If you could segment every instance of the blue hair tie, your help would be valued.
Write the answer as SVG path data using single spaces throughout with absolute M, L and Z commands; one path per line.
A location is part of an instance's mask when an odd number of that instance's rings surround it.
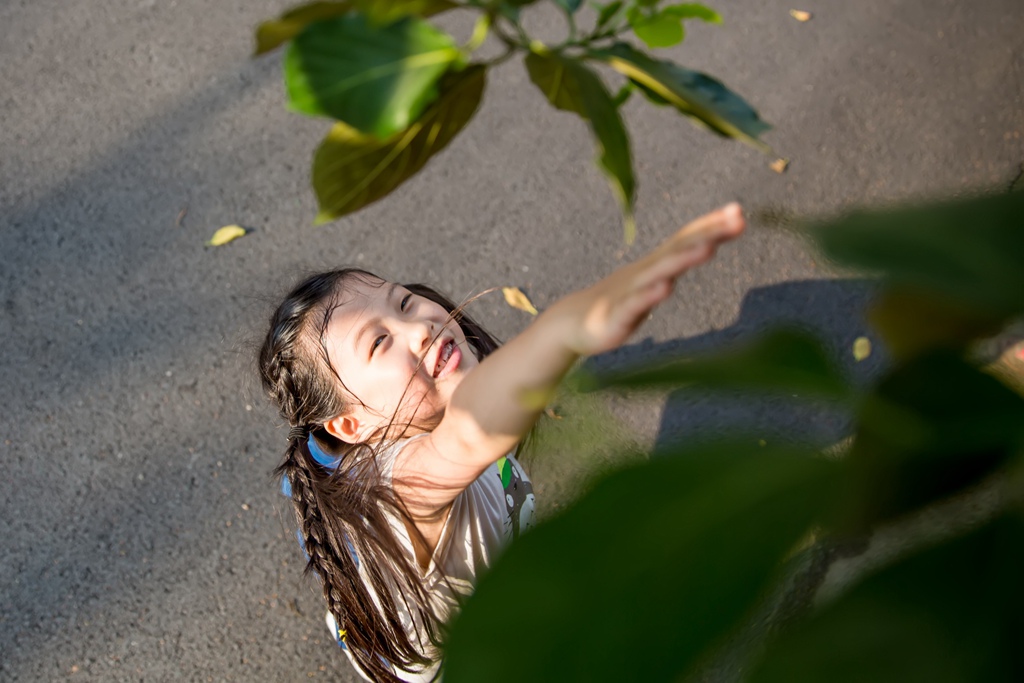
M 328 469 L 335 469 L 340 462 L 340 458 L 329 454 L 322 449 L 315 438 L 311 433 L 308 437 L 307 442 L 307 446 L 310 453 L 315 461 L 322 466 Z

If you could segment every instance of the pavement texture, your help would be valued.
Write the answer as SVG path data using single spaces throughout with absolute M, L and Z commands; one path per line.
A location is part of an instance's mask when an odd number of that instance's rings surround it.
M 458 298 L 499 286 L 518 285 L 542 308 L 657 243 L 669 230 L 708 209 L 738 198 L 753 216 L 750 233 L 679 284 L 677 297 L 657 311 L 636 343 L 599 363 L 666 349 L 709 349 L 782 320 L 799 320 L 821 331 L 847 358 L 853 338 L 867 333 L 859 313 L 871 286 L 829 267 L 791 235 L 772 226 L 778 216 L 827 214 L 849 207 L 1009 186 L 1024 162 L 1024 7 L 1019 0 L 869 0 L 845 3 L 808 1 L 813 20 L 797 23 L 782 0 L 714 2 L 727 21 L 722 27 L 692 25 L 686 43 L 666 55 L 716 76 L 747 98 L 775 128 L 765 139 L 793 163 L 781 176 L 754 150 L 706 134 L 671 113 L 634 99 L 625 106 L 639 180 L 637 245 L 623 257 L 619 217 L 581 121 L 547 107 L 516 60 L 494 70 L 478 116 L 444 153 L 393 196 L 351 217 L 316 229 L 308 173 L 313 148 L 329 126 L 284 111 L 279 56 L 251 60 L 253 26 L 288 6 L 276 1 L 5 0 L 0 6 L 0 363 L 0 677 L 1 681 L 243 681 L 356 680 L 340 652 L 328 642 L 317 587 L 303 578 L 289 510 L 271 474 L 283 452 L 286 431 L 256 386 L 253 355 L 271 308 L 299 275 L 347 263 L 368 267 L 397 280 L 430 282 Z M 785 405 L 742 406 L 679 396 L 658 403 L 614 402 L 619 420 L 649 442 L 742 417 L 785 431 L 802 425 L 825 441 L 842 435 L 842 416 L 813 419 Z M 561 505 L 580 473 L 552 458 L 534 474 L 546 510 Z M 510 338 L 529 321 L 491 294 L 472 309 L 499 337 Z M 543 40 L 558 38 L 559 16 L 538 7 L 527 12 L 527 27 Z M 217 227 L 234 222 L 253 230 L 245 238 L 217 249 L 203 246 Z M 464 39 L 472 21 L 455 13 L 442 22 Z M 882 362 L 874 358 L 854 368 L 866 377 Z

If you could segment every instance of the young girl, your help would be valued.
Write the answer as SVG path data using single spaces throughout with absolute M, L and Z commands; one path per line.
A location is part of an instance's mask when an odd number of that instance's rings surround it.
M 516 338 L 499 348 L 494 339 L 449 301 L 428 286 L 392 284 L 362 270 L 341 270 L 314 276 L 301 283 L 275 312 L 259 358 L 262 383 L 292 427 L 281 473 L 296 510 L 308 566 L 321 579 L 328 610 L 328 625 L 362 676 L 379 681 L 430 681 L 439 673 L 441 628 L 508 540 L 532 523 L 532 491 L 513 454 L 563 376 L 579 357 L 619 347 L 671 291 L 676 277 L 711 258 L 718 245 L 741 234 L 745 224 L 739 205 L 732 204 L 690 223 L 645 257 L 551 306 Z

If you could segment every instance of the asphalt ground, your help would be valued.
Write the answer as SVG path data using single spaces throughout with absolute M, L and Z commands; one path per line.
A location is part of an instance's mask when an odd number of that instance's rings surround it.
M 254 382 L 253 350 L 272 306 L 300 274 L 355 263 L 401 281 L 428 281 L 460 299 L 497 286 L 518 285 L 542 308 L 653 245 L 672 228 L 717 205 L 738 198 L 753 216 L 750 233 L 684 280 L 627 352 L 712 347 L 788 318 L 819 328 L 840 353 L 865 330 L 858 311 L 869 287 L 831 268 L 778 225 L 780 216 L 829 214 L 850 206 L 963 193 L 1009 185 L 1024 162 L 1024 7 L 1019 0 L 864 0 L 852 3 L 808 1 L 812 21 L 796 22 L 782 1 L 713 3 L 727 20 L 723 27 L 692 25 L 686 43 L 665 53 L 685 65 L 716 75 L 748 99 L 775 128 L 765 139 L 793 163 L 784 175 L 768 170 L 769 159 L 744 146 L 708 135 L 671 113 L 634 99 L 625 106 L 639 181 L 637 245 L 623 255 L 619 217 L 581 121 L 547 107 L 516 60 L 494 70 L 478 116 L 447 150 L 393 196 L 350 217 L 316 229 L 308 175 L 311 153 L 328 124 L 285 112 L 278 56 L 251 60 L 253 26 L 288 6 L 284 1 L 4 0 L 0 10 L 0 453 L 0 681 L 242 681 L 355 680 L 344 658 L 326 639 L 320 597 L 303 578 L 289 513 L 272 476 L 287 434 Z M 733 405 L 680 398 L 674 411 L 668 403 L 614 402 L 620 421 L 650 442 L 736 413 Z M 555 509 L 580 474 L 552 458 L 534 474 L 546 510 Z M 492 293 L 471 309 L 500 336 L 508 339 L 529 322 Z M 772 405 L 745 412 L 783 431 L 808 419 Z M 557 38 L 559 17 L 549 10 L 530 10 L 527 25 L 541 40 Z M 239 223 L 253 232 L 222 249 L 203 246 L 216 227 Z M 465 38 L 471 21 L 453 14 L 443 23 Z M 822 439 L 841 433 L 841 417 L 820 428 Z

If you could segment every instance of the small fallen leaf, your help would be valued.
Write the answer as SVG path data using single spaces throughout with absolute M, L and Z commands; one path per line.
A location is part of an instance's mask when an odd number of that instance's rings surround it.
M 518 288 L 514 287 L 503 287 L 502 289 L 506 302 L 512 307 L 529 313 L 537 316 L 538 312 L 527 296 Z
M 870 356 L 872 348 L 870 340 L 866 337 L 861 336 L 854 341 L 853 348 L 853 355 L 856 361 L 859 362 Z
M 247 231 L 239 225 L 227 225 L 217 230 L 207 244 L 209 246 L 221 246 L 247 234 Z
M 561 415 L 557 414 L 553 407 L 547 407 L 544 412 L 547 416 L 552 419 L 559 420 L 563 419 Z
M 779 158 L 769 164 L 770 168 L 777 173 L 782 174 L 787 170 L 789 163 L 789 159 Z
M 800 22 L 807 22 L 812 18 L 812 14 L 809 12 L 801 10 L 792 9 L 788 12 L 793 18 Z
M 181 227 L 183 221 L 187 214 L 188 210 L 188 206 L 187 204 L 182 207 L 177 215 L 175 222 L 175 227 Z

